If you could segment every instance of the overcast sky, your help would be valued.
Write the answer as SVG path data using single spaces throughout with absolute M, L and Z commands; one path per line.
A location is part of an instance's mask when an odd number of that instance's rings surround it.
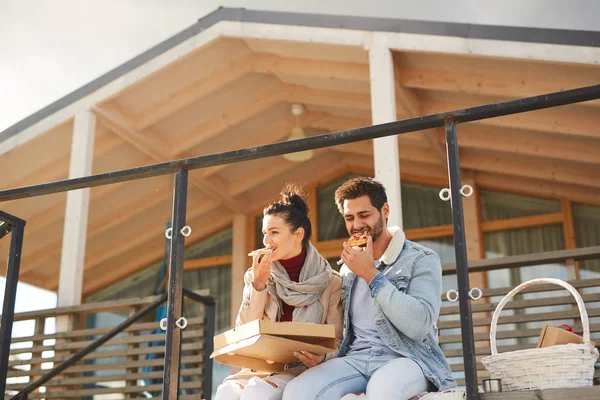
M 594 0 L 505 0 L 501 2 L 489 0 L 308 0 L 295 1 L 269 0 L 239 1 L 189 0 L 0 0 L 0 131 L 172 35 L 184 29 L 220 6 L 243 7 L 249 9 L 366 16 L 497 25 L 589 30 L 600 30 L 600 1 Z M 55 294 L 45 291 L 38 291 L 26 285 L 19 287 L 18 311 L 50 307 L 55 301 Z M 4 280 L 0 278 L 0 305 L 3 297 Z

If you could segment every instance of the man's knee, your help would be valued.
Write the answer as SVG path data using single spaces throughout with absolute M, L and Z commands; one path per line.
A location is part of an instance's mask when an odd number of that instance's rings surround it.
M 306 393 L 310 388 L 305 385 L 310 384 L 309 380 L 307 380 L 303 373 L 289 382 L 284 389 L 283 397 L 282 400 L 294 400 L 306 398 Z

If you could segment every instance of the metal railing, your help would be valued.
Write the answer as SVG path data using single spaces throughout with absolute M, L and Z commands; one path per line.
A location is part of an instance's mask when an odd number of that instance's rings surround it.
M 43 386 L 48 382 L 74 365 L 88 355 L 124 331 L 135 323 L 139 321 L 162 304 L 167 300 L 168 294 L 165 293 L 149 304 L 144 307 L 112 329 L 70 357 L 66 360 L 50 370 L 40 378 L 19 391 L 12 399 L 19 400 L 27 400 L 30 393 Z M 202 383 L 203 398 L 209 398 L 212 391 L 212 366 L 213 362 L 210 356 L 212 352 L 213 343 L 212 339 L 215 332 L 215 315 L 216 303 L 213 297 L 207 296 L 202 296 L 187 289 L 182 288 L 182 296 L 202 304 L 206 307 L 204 329 L 204 349 Z M 3 387 L 0 393 L 4 393 L 4 387 Z M 6 372 L 8 368 L 8 361 L 7 366 L 4 370 Z M 165 353 L 165 358 L 169 356 Z M 181 345 L 179 349 L 181 352 Z
M 469 400 L 478 399 L 477 379 L 471 306 L 468 294 L 470 289 L 461 193 L 460 164 L 456 128 L 457 124 L 594 100 L 600 98 L 600 84 L 571 90 L 475 107 L 328 134 L 302 139 L 207 155 L 67 180 L 0 191 L 0 202 L 87 188 L 175 173 L 174 200 L 172 218 L 173 238 L 171 242 L 170 263 L 170 277 L 168 287 L 168 314 L 163 385 L 163 399 L 174 399 L 178 397 L 179 365 L 181 332 L 174 324 L 181 316 L 184 235 L 182 231 L 186 220 L 187 181 L 189 170 L 258 159 L 285 154 L 367 140 L 445 126 L 450 189 L 450 202 L 452 209 L 461 326 L 467 395 Z M 13 301 L 8 304 L 14 306 L 14 289 L 18 280 L 7 280 L 7 293 L 13 293 Z M 18 276 L 18 262 L 14 262 L 15 254 L 9 256 L 9 269 L 16 269 Z M 9 352 L 3 351 L 0 355 L 0 365 L 5 365 Z M 10 337 L 10 322 L 3 333 Z M 3 318 L 9 322 L 11 315 L 3 314 Z M 14 278 L 15 271 L 10 272 Z

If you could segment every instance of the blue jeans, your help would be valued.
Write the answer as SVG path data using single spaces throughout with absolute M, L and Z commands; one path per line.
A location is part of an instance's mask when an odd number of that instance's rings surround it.
M 373 348 L 356 351 L 350 351 L 346 356 L 329 360 L 304 372 L 289 383 L 284 390 L 283 400 L 338 400 L 346 394 L 366 392 L 367 399 L 383 400 L 381 399 L 406 400 L 420 393 L 433 388 L 424 376 L 422 371 L 418 364 L 410 359 L 401 357 L 384 347 L 371 347 Z

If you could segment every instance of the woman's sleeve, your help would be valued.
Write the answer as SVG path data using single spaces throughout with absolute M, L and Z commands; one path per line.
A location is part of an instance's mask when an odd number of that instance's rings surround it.
M 235 325 L 236 327 L 255 320 L 263 318 L 265 310 L 269 300 L 269 294 L 265 287 L 265 289 L 261 291 L 256 290 L 251 283 L 246 283 L 243 290 L 242 302 L 237 316 Z M 251 273 L 250 269 L 247 274 Z

